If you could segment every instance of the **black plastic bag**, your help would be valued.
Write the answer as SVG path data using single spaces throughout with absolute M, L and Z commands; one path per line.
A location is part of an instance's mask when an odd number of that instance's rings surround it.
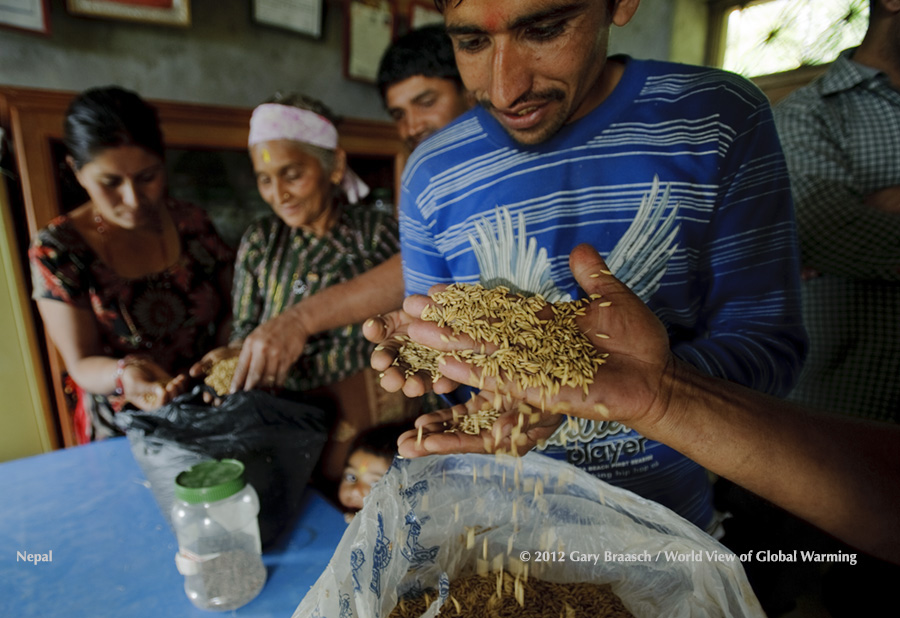
M 202 397 L 205 387 L 196 387 L 193 392 L 179 396 L 170 403 L 152 411 L 126 410 L 116 414 L 117 422 L 126 434 L 135 458 L 148 480 L 157 502 L 168 522 L 174 498 L 174 478 L 182 471 L 201 461 L 210 459 L 235 458 L 245 465 L 245 480 L 255 488 L 260 500 L 259 526 L 263 546 L 267 546 L 292 524 L 298 514 L 303 494 L 327 437 L 326 411 L 298 399 L 286 398 L 257 390 L 243 391 L 227 396 L 218 407 L 204 403 Z

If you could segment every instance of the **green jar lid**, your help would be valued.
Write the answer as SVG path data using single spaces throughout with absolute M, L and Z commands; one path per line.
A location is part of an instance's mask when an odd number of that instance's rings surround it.
M 244 466 L 240 461 L 232 459 L 206 461 L 195 465 L 189 469 L 179 473 L 175 480 L 175 498 L 191 504 L 221 500 L 231 496 L 243 489 L 245 485 L 245 481 L 243 477 Z

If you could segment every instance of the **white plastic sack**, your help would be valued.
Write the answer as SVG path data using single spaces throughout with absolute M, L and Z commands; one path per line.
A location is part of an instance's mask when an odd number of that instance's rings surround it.
M 522 569 L 522 552 L 529 552 L 528 575 L 547 581 L 608 583 L 637 618 L 764 616 L 737 557 L 714 539 L 663 506 L 606 483 L 568 465 L 534 452 L 522 458 L 487 455 L 433 456 L 412 460 L 396 460 L 388 474 L 377 484 L 344 535 L 328 567 L 297 608 L 293 617 L 338 618 L 386 618 L 400 599 L 414 597 L 429 589 L 440 595 L 422 616 L 432 618 L 447 600 L 450 581 L 477 571 L 492 570 L 501 560 L 506 569 Z M 650 555 L 650 561 L 624 563 L 605 554 Z M 581 560 L 586 554 L 599 554 L 599 560 Z M 553 561 L 537 561 L 537 557 L 557 558 Z M 487 561 L 483 560 L 487 538 Z

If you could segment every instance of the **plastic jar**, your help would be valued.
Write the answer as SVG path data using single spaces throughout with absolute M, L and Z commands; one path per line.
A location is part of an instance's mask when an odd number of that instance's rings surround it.
M 229 611 L 245 605 L 259 594 L 266 581 L 266 570 L 261 558 L 261 544 L 258 524 L 259 502 L 256 492 L 243 478 L 244 466 L 237 460 L 206 461 L 180 473 L 175 479 L 175 499 L 170 518 L 180 547 L 175 559 L 179 572 L 185 576 L 185 592 L 194 605 L 205 610 Z

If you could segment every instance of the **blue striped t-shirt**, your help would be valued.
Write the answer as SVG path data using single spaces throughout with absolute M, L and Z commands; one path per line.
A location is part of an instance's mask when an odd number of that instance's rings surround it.
M 401 249 L 407 293 L 426 293 L 434 283 L 479 282 L 479 269 L 470 241 L 478 221 L 493 219 L 496 206 L 508 208 L 514 222 L 522 212 L 528 233 L 548 255 L 551 277 L 557 288 L 576 298 L 583 295 L 568 268 L 568 255 L 575 246 L 587 241 L 605 257 L 624 233 L 656 176 L 671 189 L 669 208 L 678 206 L 677 246 L 660 285 L 647 303 L 668 328 L 674 354 L 704 371 L 782 397 L 794 383 L 807 347 L 799 306 L 799 261 L 788 175 L 767 99 L 753 84 L 736 75 L 713 69 L 619 57 L 627 65 L 623 77 L 610 96 L 589 114 L 563 128 L 549 140 L 533 146 L 518 145 L 484 109 L 474 109 L 419 146 L 409 160 L 403 174 L 400 216 Z M 543 452 L 565 459 L 608 481 L 661 502 L 703 528 L 712 516 L 711 494 L 704 469 L 674 451 L 618 424 L 579 422 L 577 430 L 562 429 Z

